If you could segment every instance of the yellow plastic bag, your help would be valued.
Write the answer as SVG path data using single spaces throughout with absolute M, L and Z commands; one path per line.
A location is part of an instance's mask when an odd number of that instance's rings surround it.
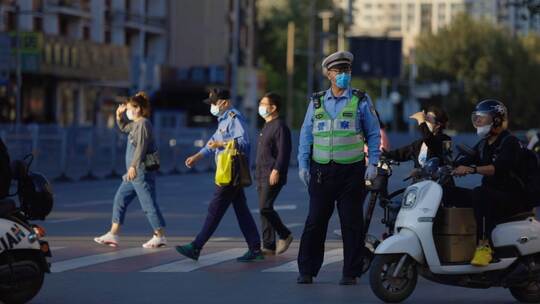
M 215 184 L 219 186 L 226 186 L 231 184 L 233 176 L 233 158 L 237 153 L 234 140 L 227 142 L 225 150 L 218 154 L 217 159 L 217 167 L 215 175 Z

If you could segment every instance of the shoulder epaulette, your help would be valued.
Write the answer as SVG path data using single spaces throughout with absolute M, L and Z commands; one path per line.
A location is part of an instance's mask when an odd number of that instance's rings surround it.
M 321 91 L 319 92 L 313 93 L 311 97 L 311 101 L 313 102 L 315 109 L 317 109 L 321 107 L 321 105 L 320 98 L 324 96 L 326 92 L 325 91 Z
M 365 98 L 366 94 L 366 93 L 357 89 L 352 89 L 352 94 L 358 97 L 359 101 L 361 101 Z
M 235 118 L 237 115 L 237 113 L 233 111 L 230 111 L 228 115 L 230 116 L 228 117 Z

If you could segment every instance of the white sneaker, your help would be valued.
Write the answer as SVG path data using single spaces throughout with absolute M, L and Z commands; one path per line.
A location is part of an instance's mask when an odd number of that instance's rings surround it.
M 101 236 L 94 238 L 94 241 L 97 243 L 110 246 L 113 247 L 118 247 L 119 242 L 119 238 L 118 235 L 114 235 L 110 232 L 107 232 L 107 233 Z
M 153 235 L 153 237 L 148 241 L 142 245 L 142 247 L 147 248 L 157 248 L 164 247 L 167 245 L 167 241 L 165 237 L 159 237 L 155 235 Z

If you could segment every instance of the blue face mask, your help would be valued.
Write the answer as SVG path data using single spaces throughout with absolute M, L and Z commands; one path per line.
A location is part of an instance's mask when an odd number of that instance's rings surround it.
M 220 110 L 218 106 L 214 104 L 212 104 L 210 109 L 210 113 L 214 116 L 219 116 L 220 112 Z
M 271 113 L 269 113 L 267 108 L 264 106 L 259 106 L 258 111 L 259 115 L 264 118 L 268 116 Z
M 335 80 L 338 87 L 342 89 L 347 89 L 349 86 L 351 79 L 351 75 L 348 73 L 341 73 L 337 75 Z

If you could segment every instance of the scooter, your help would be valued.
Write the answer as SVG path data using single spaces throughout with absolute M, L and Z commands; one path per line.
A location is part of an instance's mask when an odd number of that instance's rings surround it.
M 535 218 L 534 213 L 530 212 L 515 215 L 496 226 L 492 234 L 495 256 L 494 260 L 486 267 L 478 267 L 470 265 L 469 261 L 454 263 L 443 262 L 437 249 L 433 231 L 438 219 L 437 214 L 441 208 L 443 190 L 440 183 L 451 175 L 452 168 L 448 166 L 439 166 L 439 158 L 429 159 L 422 171 L 423 179 L 407 188 L 403 196 L 401 208 L 397 216 L 393 235 L 380 243 L 375 250 L 375 257 L 372 263 L 369 276 L 371 289 L 378 298 L 386 302 L 400 302 L 408 298 L 415 289 L 418 275 L 437 283 L 472 288 L 507 287 L 516 299 L 523 302 L 540 302 L 540 224 Z
M 44 219 L 52 207 L 52 201 L 47 202 L 48 206 L 35 206 L 41 203 L 40 199 L 52 199 L 52 194 L 47 181 L 42 175 L 28 172 L 29 165 L 21 161 L 16 161 L 13 166 L 18 172 L 14 177 L 17 183 L 20 206 L 18 208 L 13 200 L 5 198 L 0 200 L 0 302 L 7 303 L 26 303 L 36 296 L 42 286 L 44 279 L 44 274 L 50 272 L 50 264 L 48 260 L 51 256 L 48 242 L 43 239 L 46 231 L 41 227 L 28 222 L 34 219 Z

